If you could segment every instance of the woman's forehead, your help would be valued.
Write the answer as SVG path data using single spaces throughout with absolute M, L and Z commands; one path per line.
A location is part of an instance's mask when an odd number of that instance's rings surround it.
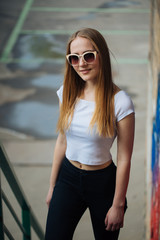
M 90 40 L 86 38 L 82 37 L 77 37 L 71 42 L 70 47 L 70 51 L 75 53 L 84 52 L 88 50 L 90 50 L 94 49 L 94 48 Z

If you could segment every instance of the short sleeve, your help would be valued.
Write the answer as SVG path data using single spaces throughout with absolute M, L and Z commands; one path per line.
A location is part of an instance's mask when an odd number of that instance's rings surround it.
M 133 103 L 130 97 L 126 92 L 121 90 L 121 91 L 118 92 L 115 96 L 115 112 L 116 120 L 117 122 L 121 120 L 127 116 L 128 115 L 135 112 Z
M 58 97 L 61 103 L 62 103 L 63 93 L 63 86 L 61 86 L 57 92 Z

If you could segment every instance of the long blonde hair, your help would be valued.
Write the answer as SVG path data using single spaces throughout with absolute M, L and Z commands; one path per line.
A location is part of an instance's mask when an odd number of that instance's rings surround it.
M 92 118 L 90 124 L 91 130 L 96 123 L 97 131 L 100 136 L 109 137 L 113 137 L 115 129 L 114 104 L 114 85 L 112 79 L 111 63 L 110 61 L 109 50 L 105 40 L 101 34 L 97 30 L 89 28 L 85 28 L 78 31 L 72 35 L 68 42 L 66 54 L 70 54 L 70 46 L 73 40 L 77 37 L 81 37 L 86 38 L 91 41 L 92 44 L 96 51 L 98 52 L 100 64 L 99 74 L 96 86 L 95 103 L 95 110 Z M 63 90 L 63 100 L 60 109 L 60 114 L 57 126 L 57 130 L 63 133 L 69 128 L 73 116 L 74 110 L 75 105 L 78 97 L 82 96 L 85 86 L 85 81 L 83 81 L 66 59 L 66 65 L 64 77 Z

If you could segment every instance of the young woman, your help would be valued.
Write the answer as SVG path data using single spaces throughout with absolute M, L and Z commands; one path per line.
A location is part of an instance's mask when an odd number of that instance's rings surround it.
M 68 43 L 66 59 L 66 68 L 63 85 L 57 92 L 60 102 L 60 114 L 58 124 L 59 134 L 56 143 L 54 154 L 49 190 L 46 201 L 49 208 L 46 229 L 46 240 L 71 240 L 75 229 L 81 217 L 87 208 L 89 209 L 95 238 L 97 240 L 118 240 L 119 230 L 123 227 L 124 213 L 127 207 L 126 202 L 126 194 L 129 178 L 131 159 L 134 137 L 134 109 L 133 104 L 130 98 L 126 93 L 113 83 L 112 79 L 110 58 L 108 47 L 103 37 L 97 30 L 87 28 L 78 31 L 72 35 Z M 117 168 L 113 162 L 110 151 L 113 141 L 117 136 Z

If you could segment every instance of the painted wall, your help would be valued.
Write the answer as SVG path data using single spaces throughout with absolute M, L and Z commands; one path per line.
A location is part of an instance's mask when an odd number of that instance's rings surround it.
M 160 238 L 160 75 L 159 73 L 158 86 L 157 101 L 156 114 L 155 118 L 153 122 L 152 144 L 152 159 L 151 164 L 152 178 L 152 182 L 151 189 L 152 187 L 151 196 L 151 212 L 150 239 L 153 240 L 159 240 Z
M 160 240 L 160 0 L 151 0 L 151 13 L 150 36 L 150 52 L 149 56 L 150 64 L 149 69 L 150 77 L 148 87 L 148 103 L 147 126 L 147 148 L 146 153 L 147 155 L 146 160 L 147 171 L 146 177 L 147 181 L 146 196 L 147 201 L 146 202 L 146 240 Z

